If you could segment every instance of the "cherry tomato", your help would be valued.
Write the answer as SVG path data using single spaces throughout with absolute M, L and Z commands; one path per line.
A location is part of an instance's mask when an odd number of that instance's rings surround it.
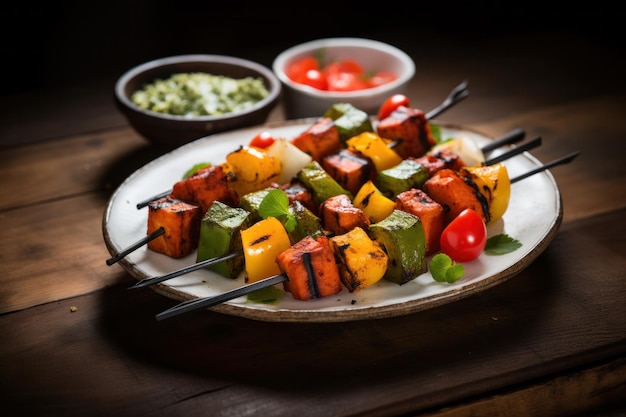
M 372 77 L 368 79 L 368 83 L 371 88 L 379 86 L 394 81 L 398 77 L 394 73 L 387 71 L 380 71 L 375 73 Z
M 485 247 L 487 239 L 487 230 L 484 222 L 481 216 L 474 209 L 465 209 L 444 229 L 440 237 L 440 242 L 441 250 L 453 260 L 457 262 L 468 262 L 477 258 L 483 251 Z
M 328 89 L 330 91 L 352 91 L 365 89 L 369 87 L 366 81 L 359 74 L 347 72 L 337 72 L 335 73 L 329 73 L 327 77 Z
M 322 90 L 328 90 L 328 83 L 326 78 L 320 70 L 314 69 L 309 69 L 297 82 L 303 84 L 308 85 L 314 88 Z
M 274 143 L 275 139 L 269 131 L 263 131 L 253 137 L 249 144 L 251 146 L 262 148 L 266 148 Z
M 385 100 L 381 106 L 378 113 L 378 120 L 382 120 L 386 118 L 394 112 L 398 107 L 402 106 L 409 107 L 410 105 L 410 101 L 406 95 L 400 94 L 394 94 Z
M 286 68 L 285 72 L 288 77 L 293 80 L 297 82 L 302 82 L 298 80 L 300 80 L 304 78 L 309 70 L 320 70 L 319 63 L 314 57 L 303 57 L 289 64 Z
M 324 75 L 328 77 L 330 74 L 341 73 L 364 74 L 365 72 L 363 67 L 359 63 L 354 60 L 350 59 L 345 59 L 333 62 L 327 65 L 323 69 Z

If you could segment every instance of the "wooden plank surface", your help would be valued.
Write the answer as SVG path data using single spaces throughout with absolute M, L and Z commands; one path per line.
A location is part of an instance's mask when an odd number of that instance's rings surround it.
M 623 299 L 626 268 L 624 154 L 626 95 L 624 51 L 618 43 L 591 36 L 555 32 L 476 39 L 425 33 L 417 42 L 411 30 L 388 37 L 412 54 L 419 69 L 410 91 L 416 107 L 433 109 L 456 83 L 469 79 L 471 98 L 440 117 L 494 136 L 522 126 L 530 137 L 542 135 L 544 145 L 531 152 L 544 162 L 576 149 L 583 151 L 575 163 L 552 170 L 563 196 L 564 218 L 560 231 L 545 252 L 522 273 L 489 290 L 463 300 L 404 317 L 353 323 L 265 323 L 203 311 L 173 322 L 156 323 L 153 316 L 176 303 L 149 290 L 130 292 L 125 289 L 135 281 L 118 266 L 108 267 L 101 228 L 102 215 L 109 195 L 130 173 L 167 150 L 152 147 L 129 128 L 111 103 L 110 78 L 96 85 L 0 96 L 0 192 L 0 259 L 4 272 L 0 293 L 1 402 L 7 410 L 20 410 L 20 415 L 192 415 L 295 415 L 444 415 L 570 415 L 615 404 L 624 411 L 626 320 Z M 21 109 L 45 92 L 46 97 L 34 123 Z M 264 60 L 283 45 L 279 42 L 257 50 Z M 283 118 L 280 107 L 269 117 L 273 122 Z
M 73 416 L 97 408 L 106 415 L 144 415 L 163 411 L 170 416 L 223 403 L 216 415 L 239 415 L 253 409 L 275 415 L 336 415 L 369 414 L 371 407 L 399 413 L 441 407 L 491 392 L 501 396 L 500 387 L 533 384 L 588 365 L 587 355 L 593 355 L 596 364 L 625 355 L 626 315 L 621 299 L 625 289 L 622 271 L 626 270 L 624 223 L 618 221 L 626 214 L 625 210 L 565 225 L 551 246 L 529 268 L 507 282 L 476 296 L 409 316 L 382 320 L 328 324 L 259 322 L 208 312 L 197 312 L 177 321 L 156 323 L 153 315 L 175 303 L 148 290 L 128 292 L 129 276 L 118 276 L 118 283 L 91 294 L 50 303 L 18 313 L 0 316 L 0 328 L 11 343 L 0 343 L 0 356 L 15 359 L 3 365 L 2 384 L 11 384 L 13 395 L 2 400 L 27 412 L 63 404 Z M 598 398 L 616 400 L 614 391 L 594 392 L 593 383 L 606 387 L 581 375 L 580 388 L 571 380 L 568 388 L 577 392 L 585 387 L 587 398 L 580 398 L 577 406 L 597 404 Z M 547 398 L 529 411 L 567 406 L 562 396 Z M 624 379 L 624 362 L 617 362 L 616 376 L 605 370 L 596 375 Z M 75 370 L 69 374 L 60 370 L 67 366 Z M 251 394 L 260 388 L 264 395 L 260 397 Z M 610 230 L 605 226 L 614 224 L 618 229 Z

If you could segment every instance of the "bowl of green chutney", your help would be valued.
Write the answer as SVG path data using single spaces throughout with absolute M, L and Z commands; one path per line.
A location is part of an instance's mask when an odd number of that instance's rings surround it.
M 154 143 L 170 146 L 178 146 L 212 134 L 264 123 L 278 103 L 281 93 L 281 83 L 270 69 L 260 64 L 245 59 L 224 55 L 192 54 L 167 57 L 150 61 L 131 68 L 120 76 L 115 85 L 114 97 L 116 105 L 132 127 L 144 138 Z

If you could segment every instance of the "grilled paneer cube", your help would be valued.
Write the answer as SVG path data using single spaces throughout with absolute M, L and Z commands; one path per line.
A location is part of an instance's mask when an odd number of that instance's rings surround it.
M 369 218 L 365 212 L 358 207 L 354 206 L 350 198 L 346 194 L 341 194 L 329 198 L 320 205 L 320 219 L 325 230 L 333 234 L 342 234 L 351 230 L 355 227 L 361 227 L 366 229 L 370 223 Z
M 200 224 L 202 216 L 202 210 L 199 206 L 168 197 L 164 197 L 148 204 L 148 218 L 147 233 L 150 234 L 163 227 L 166 233 L 148 242 L 147 247 L 156 252 L 175 258 L 181 258 L 187 256 L 195 250 L 198 244 Z
M 310 155 L 315 161 L 320 162 L 327 155 L 336 153 L 341 149 L 342 145 L 339 132 L 337 127 L 332 119 L 328 117 L 322 117 L 302 133 L 291 140 L 291 143 L 304 152 Z
M 288 184 L 281 185 L 280 187 L 287 195 L 291 204 L 293 204 L 296 200 L 302 204 L 314 214 L 318 215 L 319 208 L 319 204 L 315 200 L 312 191 L 304 186 L 301 182 L 295 179 Z
M 231 253 L 242 250 L 241 236 L 240 231 L 251 225 L 249 212 L 241 208 L 231 207 L 216 200 L 202 218 L 200 226 L 200 235 L 196 258 L 197 262 L 218 257 Z M 205 267 L 227 278 L 237 278 L 244 269 L 244 256 L 239 256 L 231 259 Z
M 290 293 L 295 299 L 304 301 L 328 296 L 339 293 L 342 289 L 340 276 L 331 244 L 328 238 L 324 236 L 308 236 L 276 256 L 276 263 L 281 272 L 287 275 L 288 279 L 283 285 L 285 290 Z
M 324 157 L 322 161 L 322 166 L 342 187 L 355 194 L 366 181 L 374 178 L 375 169 L 372 163 L 369 159 L 359 155 L 356 153 L 347 149 L 342 149 L 337 153 Z
M 442 169 L 450 169 L 457 171 L 464 167 L 465 165 L 464 161 L 455 153 L 450 150 L 444 148 L 435 152 L 430 152 L 423 156 L 415 159 L 416 161 L 423 165 L 427 170 L 429 177 L 434 175 L 438 171 Z
M 389 258 L 387 270 L 383 278 L 400 285 L 407 283 L 427 271 L 426 252 L 426 245 L 423 227 L 419 218 L 412 214 L 396 209 L 382 221 L 369 225 L 368 234 L 381 245 Z
M 400 210 L 413 214 L 420 218 L 424 231 L 426 242 L 426 254 L 430 255 L 436 252 L 440 249 L 440 236 L 444 228 L 444 211 L 442 206 L 430 198 L 423 190 L 417 189 L 412 189 L 401 193 L 396 197 L 395 207 Z
M 387 269 L 388 257 L 377 242 L 372 240 L 361 227 L 357 227 L 344 234 L 338 235 L 330 238 L 334 248 L 336 258 L 339 260 L 338 265 L 342 281 L 345 287 L 351 292 L 357 291 L 377 283 L 384 275 Z
M 442 205 L 444 212 L 444 222 L 446 226 L 466 208 L 471 208 L 481 215 L 486 224 L 489 223 L 490 216 L 488 203 L 484 196 L 480 193 L 475 184 L 471 181 L 469 177 L 462 177 L 455 171 L 448 169 L 444 169 L 439 171 L 425 182 L 423 189 L 432 199 Z
M 213 165 L 201 169 L 189 177 L 174 184 L 170 197 L 176 199 L 192 203 L 200 206 L 204 214 L 214 201 L 220 201 L 229 205 L 237 205 L 238 201 L 237 195 L 230 189 L 226 174 L 220 165 Z
M 431 132 L 430 127 L 423 111 L 418 109 L 400 106 L 386 118 L 380 121 L 377 126 L 377 132 L 381 137 L 399 142 L 393 149 L 404 159 L 411 157 L 419 157 L 425 154 L 437 143 Z

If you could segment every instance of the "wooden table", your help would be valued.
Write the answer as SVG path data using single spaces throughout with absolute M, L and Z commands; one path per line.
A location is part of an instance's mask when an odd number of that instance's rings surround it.
M 625 55 L 617 43 L 571 33 L 515 34 L 499 38 L 437 38 L 416 45 L 408 33 L 394 33 L 387 38 L 412 54 L 418 69 L 409 94 L 416 108 L 433 109 L 458 82 L 469 79 L 470 98 L 439 117 L 496 136 L 520 126 L 531 137 L 542 135 L 543 145 L 531 153 L 544 162 L 578 149 L 583 152 L 575 162 L 551 170 L 562 193 L 564 220 L 553 242 L 528 268 L 509 280 L 482 293 L 418 313 L 390 319 L 337 323 L 264 323 L 204 310 L 173 322 L 156 322 L 153 316 L 177 303 L 152 291 L 126 291 L 135 280 L 118 265 L 107 266 L 101 226 L 106 200 L 129 174 L 164 152 L 137 135 L 112 105 L 112 79 L 63 91 L 37 91 L 2 97 L 0 235 L 0 384 L 0 403 L 5 410 L 20 410 L 13 415 L 122 416 L 244 416 L 377 416 L 402 415 L 425 416 L 520 416 L 606 415 L 626 412 L 626 254 L 625 119 L 626 110 Z M 41 106 L 26 113 L 13 109 L 36 98 Z M 284 118 L 281 106 L 270 115 L 271 122 Z

